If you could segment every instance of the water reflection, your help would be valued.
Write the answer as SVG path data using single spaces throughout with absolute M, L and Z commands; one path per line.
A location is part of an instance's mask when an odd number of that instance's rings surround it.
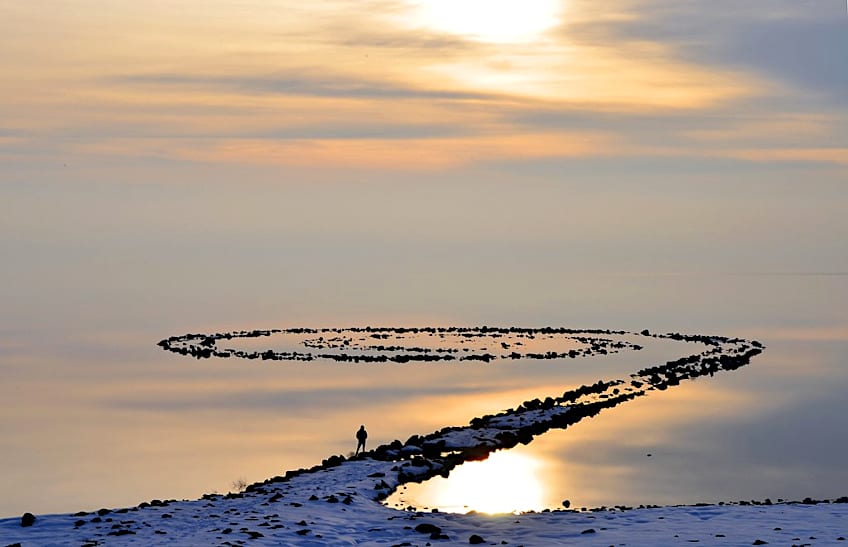
M 733 372 L 687 382 L 665 392 L 648 395 L 562 430 L 555 430 L 506 452 L 518 461 L 526 461 L 534 469 L 543 471 L 544 481 L 537 507 L 558 509 L 567 498 L 573 508 L 623 505 L 692 503 L 766 499 L 836 498 L 843 495 L 848 476 L 844 463 L 845 392 L 848 387 L 848 375 L 844 365 L 846 341 L 764 339 L 769 349 L 750 366 Z M 406 504 L 455 512 L 484 511 L 487 502 L 458 478 L 466 466 L 459 466 L 448 479 L 436 479 L 395 495 Z M 489 474 L 493 490 L 505 489 L 508 474 Z M 504 511 L 522 510 L 521 503 L 512 503 L 498 509 Z
M 547 474 L 544 462 L 530 455 L 511 450 L 494 452 L 487 460 L 467 463 L 454 470 L 448 479 L 438 477 L 427 482 L 426 486 L 411 484 L 403 491 L 389 498 L 387 505 L 400 507 L 412 505 L 420 509 L 433 508 L 454 512 L 467 512 L 472 510 L 490 514 L 542 510 L 545 506 L 545 478 Z

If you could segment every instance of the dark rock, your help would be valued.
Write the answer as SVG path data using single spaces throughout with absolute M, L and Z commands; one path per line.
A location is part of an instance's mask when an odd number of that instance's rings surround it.
M 754 545 L 763 545 L 768 544 L 768 542 L 758 539 L 751 544 Z
M 296 533 L 297 534 L 302 536 L 310 533 L 311 530 L 307 529 L 300 529 L 302 530 L 297 530 Z
M 112 512 L 110 510 L 105 508 L 102 508 L 97 511 L 97 514 L 102 517 Z
M 581 531 L 581 534 L 595 534 L 596 532 L 596 530 L 592 528 Z
M 117 536 L 134 535 L 137 533 L 133 531 L 126 529 L 120 529 L 118 530 L 112 531 L 107 534 L 109 536 Z
M 245 533 L 247 534 L 249 539 L 257 539 L 265 536 L 261 533 L 256 531 L 249 531 Z
M 85 525 L 87 521 L 83 520 L 78 520 L 74 522 L 75 527 L 79 527 Z
M 428 523 L 422 523 L 417 525 L 414 529 L 416 532 L 430 534 L 434 533 L 438 534 L 441 533 L 441 528 L 435 525 Z
M 21 527 L 29 527 L 33 525 L 36 521 L 36 517 L 31 513 L 27 512 L 22 515 L 21 520 L 21 524 L 20 522 Z
M 485 540 L 480 536 L 476 534 L 474 534 L 469 537 L 469 544 L 480 544 L 485 543 Z

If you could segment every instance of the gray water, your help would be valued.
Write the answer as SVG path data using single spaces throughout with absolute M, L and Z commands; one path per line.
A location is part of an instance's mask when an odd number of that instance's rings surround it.
M 3 374 L 0 449 L 4 455 L 0 514 L 64 511 L 133 504 L 154 498 L 193 498 L 210 491 L 228 492 L 237 480 L 256 481 L 354 449 L 353 433 L 362 422 L 370 429 L 369 446 L 468 422 L 472 417 L 509 408 L 520 402 L 674 357 L 673 346 L 625 353 L 602 360 L 549 361 L 524 364 L 365 365 L 192 359 L 161 351 L 154 342 L 171 334 L 310 325 L 557 325 L 711 333 L 759 339 L 769 348 L 748 367 L 710 379 L 703 379 L 623 405 L 565 431 L 548 433 L 521 450 L 544 462 L 545 506 L 558 506 L 564 498 L 576 505 L 674 503 L 759 498 L 831 497 L 847 493 L 848 481 L 841 458 L 846 448 L 846 304 L 846 277 L 814 275 L 563 275 L 544 284 L 513 285 L 517 280 L 496 272 L 479 284 L 466 277 L 463 293 L 434 293 L 410 281 L 405 304 L 379 294 L 384 286 L 366 283 L 345 295 L 357 307 L 323 300 L 314 291 L 308 305 L 268 310 L 267 301 L 304 298 L 286 284 L 244 287 L 242 294 L 211 290 L 199 299 L 197 288 L 141 279 L 103 300 L 85 296 L 111 290 L 81 276 L 79 290 L 47 293 L 49 286 L 36 285 L 31 314 L 4 318 L 1 340 Z M 152 302 L 137 295 L 156 287 L 168 296 Z M 323 272 L 341 282 L 349 272 Z

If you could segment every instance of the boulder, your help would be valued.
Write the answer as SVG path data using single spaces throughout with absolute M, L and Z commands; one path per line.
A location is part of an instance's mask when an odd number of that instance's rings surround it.
M 29 527 L 33 525 L 36 521 L 36 517 L 31 513 L 27 512 L 22 515 L 21 520 L 21 527 Z
M 415 529 L 416 532 L 427 534 L 441 534 L 441 528 L 437 526 L 430 523 L 421 523 L 416 526 Z

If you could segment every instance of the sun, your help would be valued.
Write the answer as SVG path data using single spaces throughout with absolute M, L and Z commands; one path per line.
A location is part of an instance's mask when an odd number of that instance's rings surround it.
M 458 35 L 474 40 L 486 42 L 524 42 L 536 39 L 559 23 L 562 0 L 421 0 L 412 2 L 415 9 L 414 17 L 417 23 L 427 28 Z

